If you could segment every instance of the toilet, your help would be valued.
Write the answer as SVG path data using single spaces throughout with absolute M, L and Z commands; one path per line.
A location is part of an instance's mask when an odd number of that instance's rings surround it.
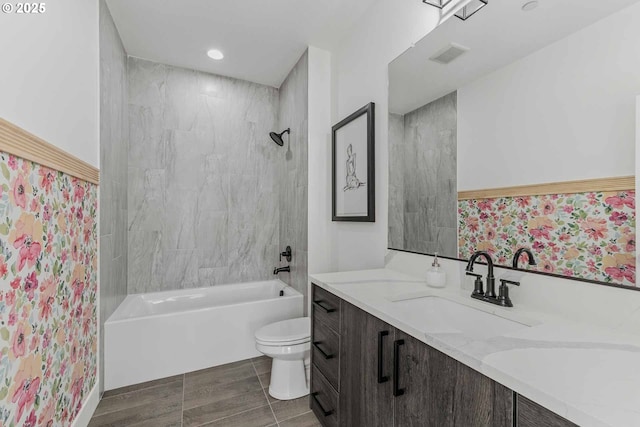
M 289 400 L 299 398 L 309 394 L 308 370 L 310 349 L 310 318 L 296 318 L 270 324 L 261 328 L 255 333 L 256 349 L 265 355 L 272 358 L 271 380 L 268 393 L 273 397 L 280 400 Z

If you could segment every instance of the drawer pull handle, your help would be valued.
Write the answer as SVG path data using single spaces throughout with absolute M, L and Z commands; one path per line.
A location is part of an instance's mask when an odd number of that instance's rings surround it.
M 394 341 L 394 355 L 393 378 L 393 396 L 396 397 L 403 395 L 405 392 L 405 390 L 399 387 L 399 365 L 400 347 L 404 345 L 405 341 L 402 339 Z
M 331 313 L 336 311 L 336 309 L 326 305 L 326 303 L 322 300 L 317 300 L 319 301 L 314 301 L 314 304 L 322 309 L 327 313 Z
M 383 375 L 384 364 L 383 361 L 383 341 L 384 337 L 389 335 L 389 331 L 380 331 L 378 334 L 378 370 L 377 374 L 378 378 L 378 382 L 379 384 L 387 382 L 389 379 L 388 377 Z
M 313 400 L 319 408 L 325 417 L 327 417 L 333 414 L 335 412 L 332 410 L 328 410 L 330 411 L 325 410 L 320 402 L 317 397 L 318 393 L 319 392 L 313 392 L 311 396 Z
M 328 354 L 324 351 L 321 349 L 319 345 L 323 343 L 320 341 L 315 341 L 317 342 L 313 342 L 313 346 L 321 353 L 323 357 L 327 360 L 334 358 L 334 355 L 332 354 Z

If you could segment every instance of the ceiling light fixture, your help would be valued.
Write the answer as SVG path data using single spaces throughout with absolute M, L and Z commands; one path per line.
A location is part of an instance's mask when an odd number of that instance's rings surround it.
M 440 9 L 441 9 L 448 5 L 452 0 L 423 0 L 423 3 L 425 3 L 436 7 Z
M 527 2 L 522 6 L 522 10 L 526 12 L 531 11 L 537 8 L 539 4 L 540 3 L 536 0 L 531 1 Z
M 488 4 L 488 0 L 473 0 L 470 2 L 459 11 L 454 15 L 464 21 L 465 21 L 481 9 Z
M 224 55 L 220 50 L 216 49 L 212 49 L 208 51 L 207 54 L 210 58 L 216 60 L 220 60 L 224 58 Z

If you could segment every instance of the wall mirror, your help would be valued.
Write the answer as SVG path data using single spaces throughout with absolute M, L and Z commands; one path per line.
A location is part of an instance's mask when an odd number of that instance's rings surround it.
M 635 152 L 640 90 L 640 1 L 620 0 L 601 2 L 574 0 L 561 1 L 539 0 L 535 8 L 525 6 L 525 0 L 494 0 L 467 21 L 449 19 L 389 64 L 389 248 L 467 260 L 476 249 L 489 251 L 498 265 L 511 266 L 514 253 L 519 247 L 531 248 L 538 264 L 528 270 L 636 289 Z

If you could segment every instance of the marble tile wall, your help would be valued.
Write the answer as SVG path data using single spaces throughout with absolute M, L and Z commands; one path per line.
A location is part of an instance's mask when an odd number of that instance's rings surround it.
M 100 153 L 101 176 L 99 205 L 100 209 L 100 336 L 102 341 L 104 322 L 114 311 L 127 295 L 127 165 L 128 143 L 127 90 L 127 55 L 113 21 L 105 0 L 100 0 L 99 38 L 100 42 Z M 101 344 L 100 367 L 103 367 L 103 348 Z
M 404 115 L 404 133 L 402 153 L 390 153 L 390 187 L 403 192 L 402 197 L 390 193 L 391 206 L 397 210 L 400 202 L 404 205 L 401 216 L 398 211 L 390 213 L 390 243 L 399 244 L 402 240 L 403 246 L 390 246 L 396 248 L 425 253 L 439 252 L 440 254 L 453 257 L 457 255 L 457 94 L 454 92 Z M 400 226 L 404 228 L 401 236 L 398 230 Z M 393 134 L 400 133 L 398 128 Z M 398 144 L 391 142 L 392 147 Z
M 389 120 L 389 203 L 389 214 L 388 247 L 395 248 L 404 248 L 404 176 L 405 172 L 404 163 L 404 115 L 389 113 Z
M 282 266 L 289 264 L 291 268 L 291 273 L 282 273 L 280 278 L 307 296 L 308 250 L 307 242 L 308 230 L 308 88 L 308 52 L 304 53 L 283 83 L 280 88 L 278 132 L 291 127 L 291 133 L 278 154 L 285 164 L 280 170 L 278 186 L 280 190 L 279 198 L 280 218 L 279 231 L 280 249 L 283 250 L 288 245 L 292 246 L 293 257 L 290 264 L 283 260 Z
M 279 92 L 274 88 L 205 73 L 165 65 L 130 57 L 128 62 L 129 82 L 128 223 L 128 290 L 130 294 L 269 279 L 278 260 L 279 242 L 279 174 L 284 161 L 283 150 L 271 141 L 268 134 L 277 127 Z

